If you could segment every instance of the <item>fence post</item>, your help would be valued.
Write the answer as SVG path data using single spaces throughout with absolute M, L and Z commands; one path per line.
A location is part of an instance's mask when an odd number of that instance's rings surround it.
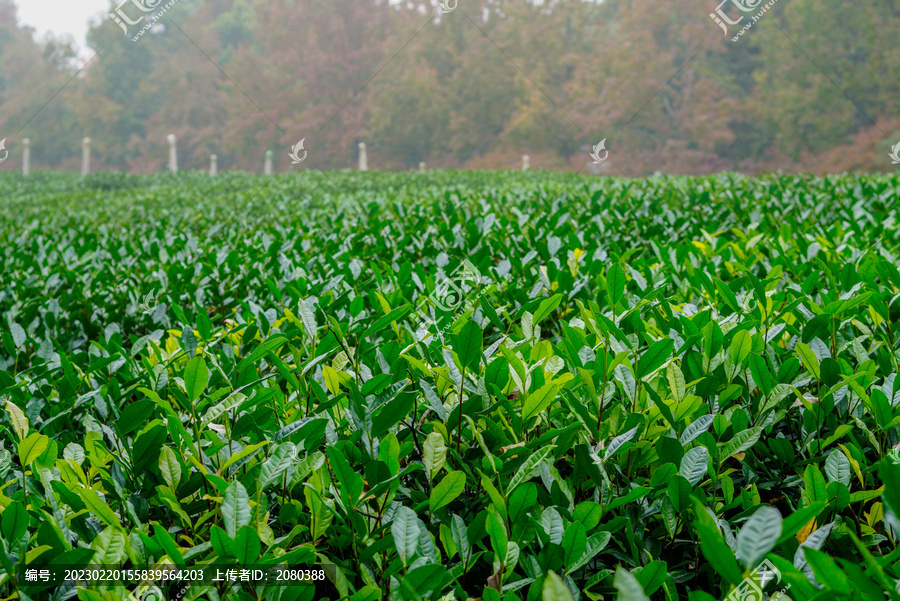
M 522 170 L 525 171 L 529 169 L 530 167 L 530 159 L 529 155 L 523 155 L 522 160 Z
M 359 148 L 359 171 L 368 171 L 367 158 L 367 154 L 366 145 L 364 142 L 360 142 L 358 146 Z
M 272 164 L 273 150 L 267 150 L 265 154 L 264 171 L 264 175 L 272 175 Z
M 90 151 L 91 139 L 88 137 L 83 138 L 82 157 L 82 168 L 81 173 L 83 177 L 87 175 L 90 171 Z
M 23 146 L 23 164 L 22 168 L 23 174 L 27 177 L 30 173 L 30 150 L 31 142 L 29 138 L 25 138 L 22 142 Z
M 176 136 L 173 134 L 169 134 L 167 137 L 169 148 L 169 171 L 176 174 L 178 170 L 177 159 Z
M 209 175 L 212 177 L 217 175 L 217 155 L 214 154 L 210 156 L 210 162 Z

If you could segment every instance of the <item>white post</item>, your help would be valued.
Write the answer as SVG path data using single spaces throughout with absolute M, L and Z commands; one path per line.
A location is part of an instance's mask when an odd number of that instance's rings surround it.
M 525 171 L 529 169 L 530 167 L 530 159 L 529 155 L 523 155 L 522 160 L 522 170 Z
M 209 174 L 211 177 L 217 175 L 217 155 L 214 154 L 210 156 L 210 163 Z
M 419 165 L 419 173 L 424 173 L 426 169 L 426 163 L 424 162 L 420 162 Z
M 169 169 L 171 173 L 176 173 L 178 169 L 177 163 L 177 159 L 176 136 L 173 134 L 169 134 L 167 137 L 169 148 Z
M 22 168 L 23 174 L 27 177 L 30 173 L 30 150 L 31 142 L 29 138 L 26 138 L 22 140 L 23 146 L 23 164 Z
M 90 171 L 90 149 L 91 139 L 88 137 L 83 138 L 82 159 L 82 177 L 86 176 Z
M 360 141 L 359 146 L 359 171 L 368 171 L 366 144 Z
M 264 175 L 272 175 L 272 162 L 273 150 L 267 150 L 265 154 L 264 171 Z

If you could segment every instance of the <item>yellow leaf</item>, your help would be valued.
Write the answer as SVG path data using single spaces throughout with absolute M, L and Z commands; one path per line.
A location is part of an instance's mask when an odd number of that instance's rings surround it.
M 882 503 L 877 502 L 872 504 L 870 512 L 864 514 L 868 525 L 874 528 L 874 526 L 884 519 L 884 508 Z
M 43 554 L 48 551 L 52 551 L 53 547 L 46 545 L 42 545 L 28 551 L 25 559 L 28 564 L 32 562 Z
M 9 414 L 14 429 L 20 441 L 27 436 L 29 429 L 29 422 L 21 409 L 10 401 L 6 401 L 6 410 Z
M 870 304 L 868 310 L 871 317 L 876 328 L 880 326 L 883 320 L 880 314 L 876 311 L 874 309 Z
M 337 395 L 340 389 L 340 379 L 336 370 L 329 366 L 324 366 L 322 372 L 323 378 L 327 387 L 332 394 Z
M 425 375 L 430 377 L 432 373 L 430 368 L 425 363 L 418 359 L 410 355 L 404 354 L 400 355 L 409 362 L 411 366 L 417 369 Z
M 192 455 L 191 454 L 187 454 L 183 457 L 194 465 L 204 476 L 209 473 L 205 466 Z
M 302 328 L 302 323 L 289 308 L 285 307 L 284 311 L 285 317 L 291 321 L 291 323 L 298 327 Z
M 758 301 L 756 303 L 759 310 L 763 319 L 764 321 L 768 315 L 768 314 L 765 307 Z
M 815 518 L 814 518 L 806 525 L 796 534 L 796 538 L 799 543 L 803 543 L 808 537 L 812 532 L 816 530 L 817 523 Z
M 175 336 L 171 336 L 166 339 L 166 352 L 171 356 L 180 348 L 179 341 Z
M 737 270 L 736 270 L 731 262 L 726 261 L 724 264 L 729 274 L 729 275 L 733 277 L 737 275 Z
M 392 309 L 389 303 L 379 292 L 374 292 L 384 313 L 386 314 L 390 313 Z
M 576 377 L 571 373 L 567 372 L 552 380 L 553 382 L 558 384 L 561 389 L 567 382 L 568 382 L 574 379 Z

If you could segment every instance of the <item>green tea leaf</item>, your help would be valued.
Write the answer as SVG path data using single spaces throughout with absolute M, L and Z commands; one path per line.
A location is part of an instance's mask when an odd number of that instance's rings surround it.
M 22 466 L 28 466 L 44 453 L 50 445 L 50 440 L 48 437 L 38 433 L 33 433 L 19 442 L 18 449 L 19 458 Z
M 469 320 L 464 325 L 459 335 L 454 337 L 454 348 L 462 366 L 469 369 L 474 369 L 479 363 L 482 357 L 482 343 L 483 337 L 482 330 L 475 321 Z
M 573 601 L 572 595 L 561 578 L 552 571 L 549 571 L 545 577 L 542 589 L 542 601 Z
M 292 443 L 286 442 L 275 446 L 269 457 L 261 466 L 258 478 L 258 486 L 260 490 L 264 490 L 287 474 L 289 469 L 293 464 L 296 458 L 297 453 L 296 446 Z
M 650 601 L 636 577 L 630 572 L 621 567 L 617 567 L 613 584 L 619 593 L 618 598 L 622 601 Z
M 251 509 L 249 496 L 246 489 L 240 482 L 234 481 L 226 489 L 221 507 L 222 520 L 224 528 L 229 537 L 234 539 L 239 528 L 249 524 L 251 520 Z
M 679 471 L 679 475 L 683 476 L 692 486 L 696 486 L 706 475 L 708 470 L 709 453 L 705 446 L 696 446 L 688 451 L 681 460 Z
M 559 386 L 553 382 L 549 382 L 537 390 L 529 394 L 524 404 L 522 418 L 527 421 L 538 415 L 552 404 L 556 399 L 559 390 Z
M 533 324 L 538 325 L 558 307 L 563 297 L 563 294 L 556 294 L 551 297 L 543 300 L 533 315 Z
M 423 446 L 423 461 L 426 471 L 430 478 L 434 478 L 440 471 L 443 467 L 446 460 L 447 448 L 443 436 L 437 432 L 433 432 L 426 437 Z
M 782 517 L 779 511 L 773 507 L 763 506 L 755 512 L 737 534 L 737 547 L 736 558 L 748 569 L 757 565 L 762 559 L 776 544 L 781 534 L 782 528 Z
M 239 563 L 245 566 L 255 565 L 261 553 L 261 544 L 257 532 L 250 526 L 245 525 L 238 530 L 234 538 L 233 550 Z
M 674 347 L 674 341 L 668 338 L 656 342 L 646 351 L 642 354 L 638 362 L 637 373 L 637 379 L 642 379 L 649 375 L 658 369 L 669 359 Z
M 452 471 L 445 476 L 433 489 L 429 500 L 429 506 L 433 512 L 445 506 L 454 500 L 464 491 L 466 479 L 465 474 L 460 471 Z
M 535 471 L 539 468 L 541 463 L 553 452 L 555 446 L 551 445 L 542 448 L 530 455 L 523 464 L 519 467 L 511 480 L 506 490 L 507 499 L 515 489 L 519 485 L 532 478 Z
M 419 530 L 418 519 L 415 512 L 407 507 L 400 507 L 395 514 L 391 526 L 391 533 L 399 556 L 404 566 L 408 565 L 418 549 L 420 529 Z
M 764 358 L 755 354 L 751 354 L 749 363 L 751 374 L 755 383 L 766 396 L 770 395 L 773 391 L 775 387 L 775 383 Z
M 0 533 L 2 533 L 3 539 L 13 546 L 18 547 L 17 543 L 28 530 L 29 522 L 29 516 L 23 504 L 14 500 L 4 509 L 0 523 Z
M 748 450 L 758 442 L 762 431 L 762 427 L 755 427 L 748 430 L 744 430 L 739 432 L 728 442 L 721 445 L 719 451 L 719 464 L 721 465 L 725 460 L 734 455 Z
M 177 488 L 181 478 L 181 466 L 175 453 L 168 446 L 163 446 L 160 453 L 159 462 L 159 470 L 167 484 L 174 490 Z
M 119 528 L 115 526 L 107 526 L 91 543 L 91 548 L 96 552 L 92 559 L 95 565 L 100 565 L 113 566 L 118 565 L 127 558 L 128 541 L 123 531 Z
M 611 266 L 606 275 L 606 285 L 610 306 L 613 307 L 619 303 L 624 294 L 626 279 L 624 271 L 617 262 Z
M 209 378 L 209 371 L 203 358 L 198 356 L 189 361 L 184 374 L 184 382 L 189 401 L 194 404 L 202 395 L 206 388 Z
M 752 336 L 747 330 L 741 330 L 736 333 L 732 340 L 730 350 L 730 356 L 734 365 L 741 365 L 750 354 L 752 350 Z
M 809 346 L 799 341 L 796 345 L 796 351 L 804 366 L 815 379 L 820 379 L 820 364 L 818 358 Z
M 102 522 L 109 526 L 121 526 L 119 518 L 106 502 L 94 491 L 90 489 L 78 489 L 77 493 L 90 512 L 99 517 Z

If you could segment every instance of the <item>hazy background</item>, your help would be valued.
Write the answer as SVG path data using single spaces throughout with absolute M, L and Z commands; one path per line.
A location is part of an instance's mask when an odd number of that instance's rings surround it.
M 274 150 L 276 171 L 289 169 L 288 149 L 303 137 L 310 159 L 293 169 L 355 167 L 358 141 L 368 142 L 370 169 L 411 169 L 425 160 L 431 168 L 516 168 L 527 153 L 533 167 L 590 172 L 589 148 L 604 138 L 611 155 L 598 172 L 615 174 L 702 173 L 726 170 L 893 171 L 888 150 L 900 140 L 900 0 L 781 0 L 736 43 L 709 19 L 718 0 L 622 0 L 590 1 L 460 0 L 455 11 L 434 19 L 436 1 L 389 2 L 376 0 L 180 0 L 136 43 L 113 22 L 106 0 L 0 0 L 0 134 L 12 154 L 0 168 L 19 168 L 22 138 L 32 139 L 32 168 L 79 169 L 81 138 L 93 138 L 93 168 L 155 173 L 166 165 L 166 134 L 177 133 L 182 168 L 206 169 L 210 153 L 219 156 L 219 169 L 261 170 L 265 149 Z
M 48 34 L 59 36 L 70 36 L 72 41 L 82 50 L 82 54 L 85 59 L 90 57 L 86 36 L 88 31 L 90 19 L 98 20 L 107 17 L 110 1 L 106 0 L 31 0 L 18 3 L 18 13 L 20 25 L 32 26 L 35 30 L 40 40 Z

